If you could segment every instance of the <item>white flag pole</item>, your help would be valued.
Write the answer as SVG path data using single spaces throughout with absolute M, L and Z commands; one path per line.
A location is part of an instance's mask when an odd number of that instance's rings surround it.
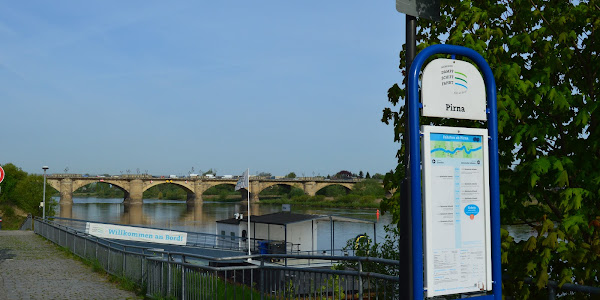
M 246 177 L 247 183 L 247 193 L 248 207 L 247 211 L 248 219 L 248 241 L 249 239 L 248 246 L 248 255 L 251 255 L 251 246 L 250 248 L 251 237 L 250 232 L 251 234 L 250 227 L 250 196 L 249 173 L 249 167 L 247 170 L 247 179 Z M 251 260 L 251 258 L 248 259 Z

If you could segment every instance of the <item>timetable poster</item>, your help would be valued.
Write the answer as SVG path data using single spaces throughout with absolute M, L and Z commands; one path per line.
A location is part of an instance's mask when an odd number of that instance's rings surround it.
M 484 144 L 487 140 L 486 134 L 475 134 L 436 132 L 428 132 L 424 158 L 425 174 L 426 250 L 427 295 L 430 297 L 440 295 L 490 290 L 488 278 L 491 260 L 489 248 L 489 198 L 487 168 L 487 154 L 484 150 Z M 452 129 L 458 132 L 469 130 Z

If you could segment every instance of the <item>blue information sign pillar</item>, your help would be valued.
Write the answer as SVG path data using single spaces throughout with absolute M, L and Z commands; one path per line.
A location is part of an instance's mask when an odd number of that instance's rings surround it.
M 420 135 L 420 110 L 418 83 L 419 74 L 425 61 L 431 56 L 437 54 L 453 54 L 470 58 L 478 67 L 483 75 L 486 90 L 488 134 L 490 138 L 489 143 L 490 200 L 491 214 L 490 219 L 491 227 L 492 295 L 480 296 L 475 299 L 487 299 L 502 300 L 500 224 L 499 162 L 498 157 L 498 133 L 496 87 L 492 71 L 483 57 L 475 51 L 465 47 L 450 45 L 433 45 L 423 50 L 415 57 L 408 74 L 408 90 L 409 146 L 410 192 L 412 227 L 412 256 L 413 291 L 415 300 L 423 300 L 424 294 L 423 233 L 422 210 Z

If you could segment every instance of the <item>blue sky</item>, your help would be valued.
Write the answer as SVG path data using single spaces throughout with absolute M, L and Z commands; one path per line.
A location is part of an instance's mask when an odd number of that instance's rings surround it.
M 187 174 L 193 166 L 195 173 L 213 168 L 220 174 L 240 174 L 245 170 L 283 175 L 293 171 L 300 176 L 333 174 L 343 169 L 355 172 L 384 173 L 395 167 L 398 144 L 393 143 L 393 128 L 380 122 L 382 109 L 387 106 L 387 88 L 401 80 L 398 55 L 404 41 L 404 15 L 395 11 L 395 1 L 20 1 L 0 0 L 0 123 L 2 127 L 0 163 L 12 162 L 27 172 L 41 173 L 41 166 L 48 165 L 51 173 L 61 173 L 68 167 L 70 173 L 115 174 L 128 170 L 156 174 Z

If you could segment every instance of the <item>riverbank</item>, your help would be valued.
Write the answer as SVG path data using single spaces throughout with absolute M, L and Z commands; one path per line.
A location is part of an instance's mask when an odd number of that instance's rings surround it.
M 326 197 L 321 195 L 311 196 L 306 195 L 289 198 L 267 199 L 261 199 L 259 203 L 266 204 L 287 204 L 319 208 L 354 208 L 377 209 L 380 207 L 380 203 L 382 199 L 378 199 L 372 196 L 361 196 L 349 194 L 349 195 L 336 198 L 332 197 Z

